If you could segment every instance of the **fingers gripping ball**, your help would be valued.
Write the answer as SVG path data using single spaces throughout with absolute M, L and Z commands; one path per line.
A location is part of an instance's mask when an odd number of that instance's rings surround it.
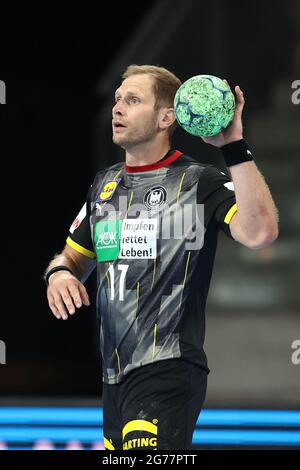
M 227 127 L 233 119 L 235 107 L 235 99 L 228 84 L 219 78 L 211 75 L 197 75 L 184 82 L 177 91 L 174 100 L 174 107 L 176 118 L 181 127 L 189 133 L 195 136 L 214 136 Z

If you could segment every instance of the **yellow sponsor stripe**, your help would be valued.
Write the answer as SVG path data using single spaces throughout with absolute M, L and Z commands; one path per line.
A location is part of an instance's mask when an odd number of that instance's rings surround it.
M 224 222 L 227 224 L 229 224 L 233 216 L 237 211 L 237 204 L 235 203 L 229 210 L 226 215 L 224 219 Z
M 186 281 L 187 275 L 189 264 L 189 263 L 191 252 L 188 253 L 188 254 L 186 266 L 184 279 L 183 284 L 183 288 L 184 288 Z
M 133 196 L 134 193 L 132 191 L 131 194 L 130 199 L 127 210 L 125 217 L 126 217 L 128 213 L 132 202 Z
M 90 258 L 94 258 L 95 257 L 95 253 L 83 247 L 77 243 L 73 241 L 69 236 L 66 241 L 67 244 L 72 248 L 78 252 Z
M 122 433 L 123 439 L 124 441 L 124 439 L 128 433 L 136 431 L 145 431 L 156 435 L 158 434 L 158 430 L 157 426 L 152 423 L 148 421 L 142 420 L 135 420 L 128 422 L 124 427 Z
M 109 290 L 110 288 L 110 280 L 108 275 L 108 271 L 107 270 L 106 275 L 108 287 Z
M 157 324 L 155 324 L 154 331 L 154 338 L 153 345 L 152 360 L 154 359 L 156 344 L 157 327 Z
M 151 291 L 152 291 L 154 283 L 156 271 L 156 258 L 154 259 L 153 274 L 151 287 Z
M 182 298 L 183 294 L 186 281 L 188 270 L 190 258 L 191 252 L 189 252 L 188 255 L 186 264 L 184 280 L 183 281 L 181 295 L 180 302 L 180 306 L 182 302 Z
M 136 313 L 136 317 L 137 317 L 139 305 L 139 292 L 140 284 L 138 281 L 137 286 L 137 300 Z
M 120 375 L 121 371 L 120 364 L 120 360 L 119 355 L 117 349 L 115 349 L 116 354 L 118 363 L 119 373 Z
M 119 170 L 113 178 L 113 180 L 116 180 L 117 176 L 118 177 L 122 170 Z
M 109 440 L 104 437 L 104 445 L 105 449 L 110 450 L 115 450 L 114 446 L 113 445 Z
M 177 196 L 177 205 L 179 201 L 179 198 L 183 182 L 186 173 L 183 173 L 179 187 L 178 193 Z

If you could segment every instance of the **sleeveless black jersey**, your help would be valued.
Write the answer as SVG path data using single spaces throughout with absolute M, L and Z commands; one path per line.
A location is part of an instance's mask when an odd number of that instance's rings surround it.
M 100 340 L 103 363 L 103 381 L 110 384 L 119 383 L 128 372 L 144 365 L 171 358 L 180 358 L 197 364 L 209 370 L 203 347 L 205 335 L 205 306 L 215 257 L 218 229 L 222 230 L 231 237 L 229 222 L 237 210 L 233 185 L 229 178 L 212 165 L 202 164 L 176 150 L 159 162 L 148 166 L 132 167 L 119 163 L 97 173 L 88 193 L 86 202 L 71 226 L 67 242 L 74 249 L 87 256 L 97 258 L 97 314 L 101 320 Z

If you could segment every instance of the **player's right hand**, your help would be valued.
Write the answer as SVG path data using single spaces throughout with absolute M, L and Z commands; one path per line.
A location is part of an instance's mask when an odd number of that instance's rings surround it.
M 51 310 L 57 319 L 67 320 L 69 315 L 75 314 L 75 307 L 79 308 L 83 305 L 88 306 L 90 305 L 89 298 L 85 286 L 73 275 L 67 271 L 58 271 L 49 277 L 49 285 L 47 291 L 48 304 Z

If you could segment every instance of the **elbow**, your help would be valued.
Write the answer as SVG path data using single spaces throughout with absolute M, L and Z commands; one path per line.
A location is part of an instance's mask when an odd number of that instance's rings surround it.
M 279 234 L 278 225 L 276 224 L 258 235 L 255 239 L 251 240 L 248 241 L 246 245 L 249 249 L 256 250 L 266 248 L 276 241 L 276 238 L 277 240 Z

